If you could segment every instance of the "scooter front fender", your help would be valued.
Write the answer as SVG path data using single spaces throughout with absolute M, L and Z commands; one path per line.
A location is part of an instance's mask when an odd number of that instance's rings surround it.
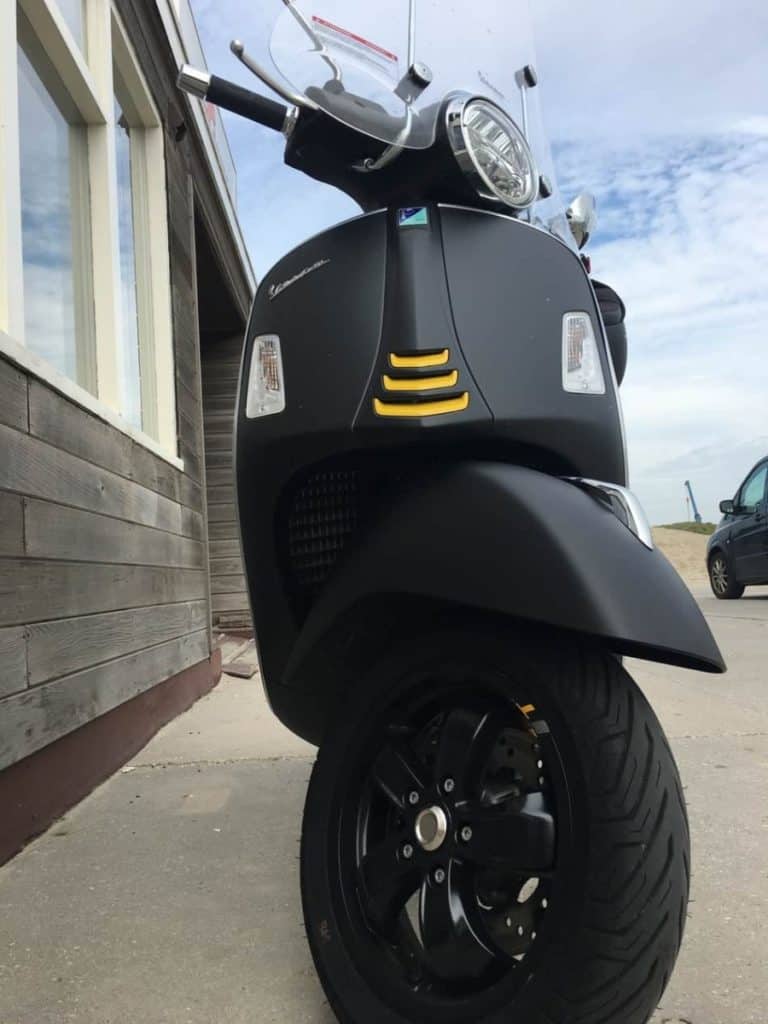
M 304 678 L 325 636 L 357 605 L 376 595 L 425 599 L 497 613 L 595 639 L 616 653 L 711 672 L 725 671 L 722 655 L 694 598 L 662 553 L 645 545 L 603 501 L 573 483 L 523 467 L 500 463 L 470 462 L 443 467 L 389 505 L 347 554 L 304 625 L 283 680 Z

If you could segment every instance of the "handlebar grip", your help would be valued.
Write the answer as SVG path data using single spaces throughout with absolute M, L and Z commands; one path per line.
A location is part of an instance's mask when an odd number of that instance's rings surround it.
M 282 131 L 288 111 L 285 105 L 259 95 L 215 75 L 211 75 L 206 97 L 209 102 L 274 130 Z

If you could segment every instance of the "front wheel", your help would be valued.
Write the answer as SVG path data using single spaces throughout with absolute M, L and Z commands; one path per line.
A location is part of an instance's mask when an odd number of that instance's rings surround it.
M 644 1024 L 658 1003 L 673 968 L 682 937 L 688 897 L 689 835 L 679 776 L 664 734 L 647 701 L 615 658 L 554 642 L 534 647 L 509 630 L 479 628 L 451 630 L 413 640 L 353 685 L 321 747 L 307 794 L 301 854 L 303 904 L 309 942 L 328 1000 L 342 1024 Z

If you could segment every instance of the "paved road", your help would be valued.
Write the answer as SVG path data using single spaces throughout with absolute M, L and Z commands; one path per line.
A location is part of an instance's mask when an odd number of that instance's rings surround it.
M 225 679 L 219 689 L 166 729 L 127 770 L 115 777 L 0 873 L 0 1024 L 332 1024 L 305 948 L 298 897 L 297 857 L 300 813 L 312 751 L 273 724 L 253 683 Z M 718 603 L 701 592 L 701 602 L 731 664 L 729 676 L 714 677 L 636 663 L 630 666 L 655 704 L 672 740 L 686 783 L 695 843 L 693 895 L 686 943 L 678 970 L 653 1024 L 766 1024 L 768 1020 L 768 714 L 763 693 L 768 651 L 768 590 L 733 603 Z
M 678 968 L 652 1024 L 768 1024 L 768 715 L 766 684 L 768 677 L 768 588 L 751 590 L 739 602 L 719 602 L 703 588 L 696 594 L 730 666 L 727 676 L 716 676 L 685 672 L 635 662 L 628 665 L 655 706 L 671 740 L 683 776 L 692 827 L 693 851 L 692 899 L 687 933 Z

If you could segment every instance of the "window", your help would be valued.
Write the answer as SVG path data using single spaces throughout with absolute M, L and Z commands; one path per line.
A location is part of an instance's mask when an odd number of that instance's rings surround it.
M 72 35 L 83 52 L 85 52 L 85 27 L 84 0 L 58 0 L 60 11 Z
M 25 331 L 27 345 L 62 373 L 89 388 L 94 385 L 91 357 L 92 323 L 88 210 L 87 132 L 70 101 L 21 17 L 18 54 L 19 139 Z
M 746 481 L 741 490 L 738 505 L 741 509 L 753 511 L 756 510 L 757 506 L 763 502 L 765 496 L 766 486 L 766 480 L 768 477 L 768 464 L 764 464 L 757 469 L 753 473 Z
M 129 421 L 136 426 L 141 426 L 142 420 L 140 352 L 137 301 L 137 281 L 136 248 L 134 228 L 134 195 L 132 176 L 131 127 L 119 99 L 115 98 L 115 118 L 117 173 L 118 224 L 122 311 L 122 328 L 119 340 L 123 408 Z
M 125 28 L 108 0 L 0 0 L 0 344 L 63 387 L 72 381 L 122 418 L 126 427 L 156 441 L 164 453 L 176 455 L 176 432 L 163 126 Z

